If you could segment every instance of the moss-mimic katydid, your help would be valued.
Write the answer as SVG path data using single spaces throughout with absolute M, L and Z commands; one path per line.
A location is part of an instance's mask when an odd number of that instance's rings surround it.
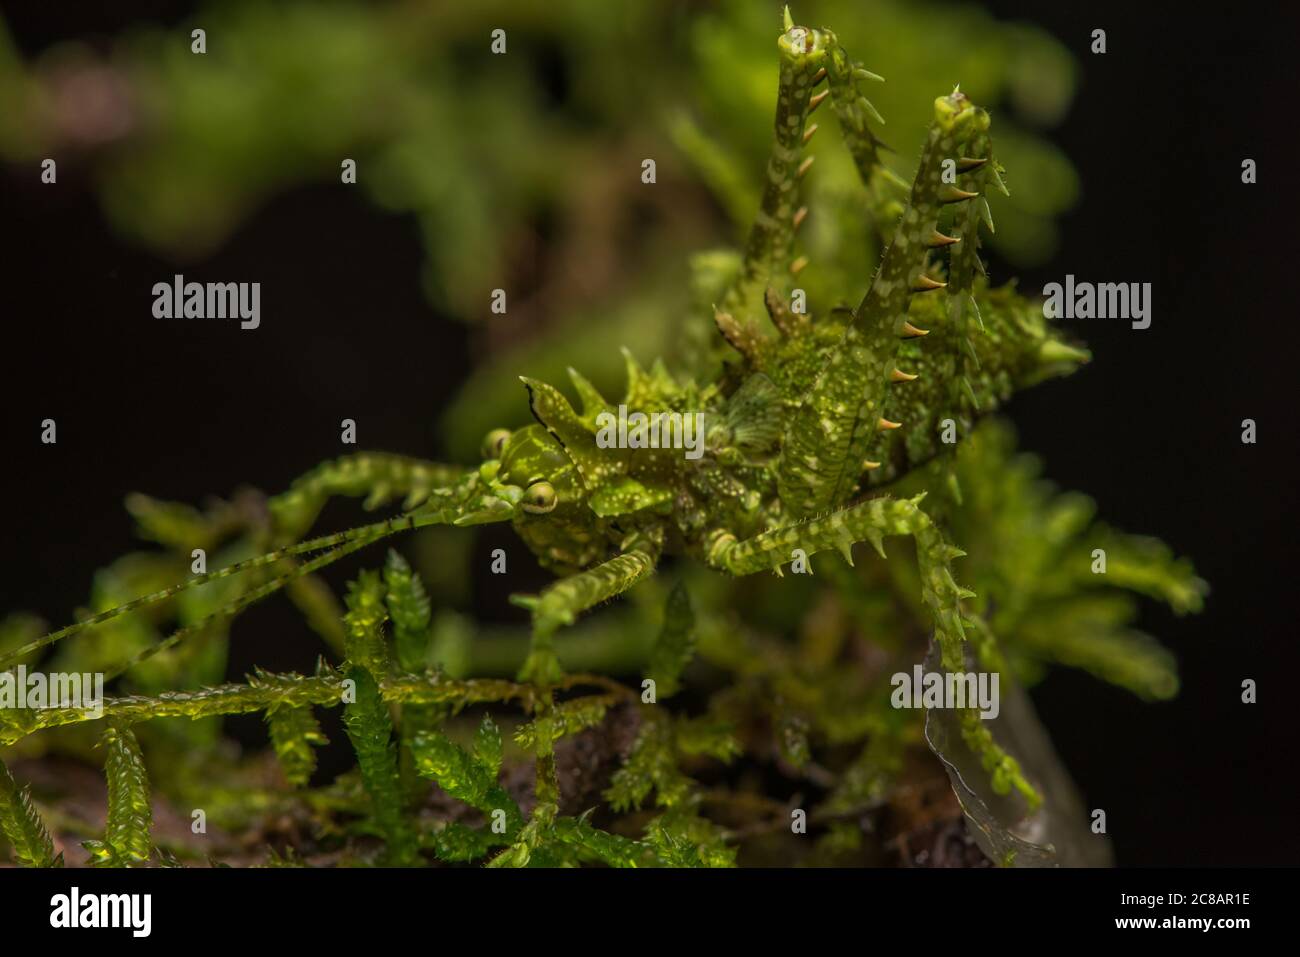
M 658 360 L 647 370 L 628 353 L 626 393 L 611 403 L 577 370 L 569 370 L 578 405 L 550 384 L 525 376 L 521 393 L 537 423 L 488 435 L 477 467 L 446 466 L 382 454 L 357 455 L 325 464 L 270 501 L 269 551 L 100 613 L 27 644 L 0 660 L 4 668 L 41 647 L 208 582 L 249 572 L 249 583 L 231 603 L 121 664 L 120 672 L 364 546 L 421 526 L 507 522 L 557 580 L 539 593 L 515 598 L 532 616 L 532 646 L 520 677 L 544 692 L 562 680 L 555 637 L 579 615 L 652 575 L 664 554 L 681 555 L 732 576 L 778 571 L 796 556 L 834 550 L 851 563 L 854 544 L 869 542 L 883 555 L 885 537 L 906 535 L 916 541 L 921 599 L 931 618 L 945 668 L 962 666 L 967 626 L 952 562 L 963 554 L 926 513 L 922 496 L 896 497 L 878 491 L 950 450 L 975 420 L 1019 388 L 1071 370 L 1088 356 L 1052 335 L 1039 305 L 1008 288 L 990 288 L 979 256 L 980 231 L 993 225 L 986 194 L 1005 187 L 993 150 L 989 115 L 958 90 L 938 98 L 915 176 L 896 198 L 897 223 L 873 278 L 864 277 L 858 307 L 808 315 L 791 286 L 809 262 L 795 251 L 808 212 L 798 197 L 813 162 L 807 147 L 817 128 L 809 119 L 828 97 L 859 176 L 867 189 L 894 188 L 871 124 L 880 118 L 861 90 L 878 78 L 851 60 L 833 32 L 795 26 L 788 16 L 778 43 L 780 69 L 774 140 L 760 205 L 736 277 L 714 308 L 718 350 L 727 354 L 724 372 L 711 382 L 677 378 Z M 404 495 L 405 511 L 387 520 L 334 534 L 302 540 L 331 495 L 366 495 L 374 506 Z M 987 733 L 969 736 L 1002 787 L 1034 792 Z M 647 426 L 699 422 L 697 454 L 687 456 L 675 441 L 647 441 Z M 611 442 L 608 420 L 631 421 Z

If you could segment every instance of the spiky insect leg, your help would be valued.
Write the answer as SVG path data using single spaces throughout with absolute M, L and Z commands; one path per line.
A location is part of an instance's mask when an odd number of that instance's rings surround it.
M 972 134 L 964 149 L 969 153 L 958 161 L 958 169 L 962 172 L 961 189 L 977 195 L 973 200 L 960 206 L 954 218 L 955 242 L 951 247 L 947 290 L 949 323 L 961 338 L 964 349 L 958 353 L 957 373 L 951 383 L 951 403 L 968 401 L 973 412 L 979 412 L 979 402 L 971 382 L 979 369 L 979 358 L 972 338 L 976 330 L 983 331 L 983 323 L 974 296 L 977 278 L 985 275 L 981 254 L 980 226 L 985 225 L 992 233 L 993 223 L 987 200 L 988 187 L 993 184 L 1006 193 L 992 149 L 989 133 L 989 115 L 981 109 L 977 109 Z
M 618 596 L 654 572 L 660 549 L 649 541 L 640 541 L 621 554 L 590 569 L 564 578 L 547 587 L 537 596 L 516 595 L 510 600 L 531 610 L 532 616 L 532 642 L 529 655 L 521 671 L 520 678 L 546 687 L 557 683 L 563 675 L 555 655 L 553 637 L 560 627 L 572 624 L 578 615 L 591 607 Z
M 951 573 L 950 560 L 965 553 L 947 543 L 933 522 L 919 506 L 924 494 L 911 499 L 875 498 L 820 517 L 775 529 L 741 541 L 722 529 L 712 534 L 706 555 L 712 565 L 732 575 L 746 575 L 775 568 L 792 560 L 792 552 L 799 548 L 810 557 L 821 550 L 836 549 L 852 564 L 851 548 L 854 543 L 869 541 L 883 557 L 883 538 L 894 535 L 908 535 L 915 538 L 924 600 L 934 621 L 945 667 L 959 668 L 963 661 L 962 644 L 965 638 L 959 601 L 974 594 L 958 586 Z
M 403 509 L 410 510 L 422 505 L 438 490 L 454 486 L 464 480 L 467 470 L 461 467 L 386 453 L 360 452 L 323 463 L 296 479 L 287 490 L 269 499 L 266 506 L 272 519 L 268 536 L 255 540 L 259 551 L 287 546 L 300 541 L 313 525 L 327 502 L 334 496 L 364 497 L 363 508 L 367 511 L 377 509 L 394 499 L 403 499 Z M 343 632 L 337 623 L 342 613 L 330 596 L 326 585 L 316 576 L 293 576 L 287 585 L 288 596 L 307 617 L 311 625 L 335 651 L 342 652 Z
M 957 94 L 935 100 L 935 115 L 903 218 L 868 290 L 845 329 L 841 345 L 831 355 L 796 414 L 787 425 L 777 474 L 781 500 L 795 515 L 812 515 L 848 501 L 860 478 L 868 450 L 883 421 L 881 414 L 887 388 L 894 382 L 899 339 L 924 334 L 906 321 L 912 296 L 943 287 L 926 276 L 931 248 L 944 241 L 935 228 L 944 205 L 968 200 L 975 195 L 943 182 L 943 160 L 954 158 L 958 147 L 967 141 L 976 110 L 964 96 Z
M 723 299 L 715 318 L 726 339 L 743 352 L 750 354 L 768 284 L 784 289 L 795 265 L 792 260 L 795 231 L 802 216 L 796 209 L 798 187 L 812 160 L 802 158 L 803 148 L 817 126 L 805 128 L 809 117 L 828 93 L 813 94 L 813 90 L 826 76 L 827 53 L 835 41 L 831 33 L 788 24 L 778 43 L 781 55 L 774 142 L 767 169 L 767 180 L 759 208 L 746 243 L 740 278 Z
M 960 601 L 974 594 L 956 584 L 949 562 L 965 553 L 946 542 L 935 524 L 919 506 L 925 493 L 910 499 L 875 498 L 821 517 L 773 530 L 740 542 L 723 529 L 713 534 L 708 555 L 711 564 L 733 575 L 747 575 L 789 562 L 794 549 L 801 549 L 809 556 L 834 547 L 852 565 L 851 546 L 859 541 L 869 541 L 883 557 L 883 538 L 893 535 L 911 535 L 916 541 L 923 600 L 935 624 L 935 634 L 945 670 L 965 670 L 965 624 L 974 627 L 973 644 L 985 666 L 1003 667 L 995 642 L 982 620 L 962 618 Z M 975 710 L 966 710 L 960 717 L 964 741 L 980 758 L 998 794 L 1014 788 L 1035 808 L 1042 798 L 1022 774 L 1017 762 L 997 744 Z
M 329 498 L 335 496 L 366 497 L 364 506 L 367 510 L 379 507 L 397 496 L 405 496 L 404 508 L 410 510 L 422 504 L 438 489 L 455 485 L 465 474 L 464 468 L 390 454 L 365 452 L 339 458 L 316 467 L 293 482 L 288 490 L 270 499 L 268 506 L 275 520 L 277 544 L 295 541 L 309 529 Z
M 869 120 L 884 125 L 884 120 L 861 90 L 861 82 L 882 81 L 881 77 L 851 62 L 845 49 L 837 44 L 831 50 L 827 68 L 832 106 L 839 122 L 842 138 L 852 157 L 860 179 L 872 198 L 873 225 L 886 244 L 893 224 L 903 210 L 903 203 L 909 191 L 909 184 L 884 164 L 880 154 L 887 148 L 874 134 L 868 124 Z
M 598 604 L 618 596 L 653 573 L 661 550 L 658 542 L 638 537 L 619 555 L 585 571 L 564 578 L 547 587 L 537 596 L 514 595 L 511 602 L 531 610 L 532 632 L 529 654 L 521 669 L 519 678 L 536 686 L 533 715 L 539 734 L 550 725 L 549 718 L 554 709 L 553 687 L 563 679 L 563 672 L 555 651 L 554 636 L 560 627 L 572 624 L 580 613 Z M 554 815 L 559 798 L 559 782 L 553 747 L 550 741 L 538 741 L 535 791 L 537 800 L 534 824 Z

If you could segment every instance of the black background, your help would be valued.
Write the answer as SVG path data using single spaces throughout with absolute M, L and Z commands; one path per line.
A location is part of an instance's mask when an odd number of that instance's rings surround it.
M 1148 705 L 1079 673 L 1060 670 L 1035 690 L 1034 699 L 1090 806 L 1104 808 L 1121 865 L 1292 863 L 1296 856 L 1297 743 L 1291 698 L 1296 679 L 1293 549 L 1296 525 L 1295 382 L 1296 64 L 1291 51 L 1297 27 L 1267 7 L 1238 4 L 1206 14 L 1190 5 L 1019 3 L 986 3 L 997 16 L 1038 22 L 1077 54 L 1081 71 L 1079 96 L 1056 138 L 1081 172 L 1083 201 L 1063 222 L 1064 243 L 1054 262 L 1021 275 L 1029 290 L 1072 272 L 1081 279 L 1152 282 L 1155 318 L 1143 333 L 1113 321 L 1075 324 L 1096 360 L 1078 375 L 1031 392 L 1010 407 L 1025 447 L 1042 453 L 1051 477 L 1097 498 L 1102 516 L 1122 528 L 1156 534 L 1193 559 L 1213 589 L 1205 613 L 1182 620 L 1150 607 L 1142 624 L 1177 652 L 1184 681 L 1176 701 Z M 433 424 L 473 361 L 465 328 L 435 313 L 417 287 L 422 251 L 414 220 L 381 213 L 356 192 L 325 187 L 295 190 L 271 202 L 200 267 L 207 276 L 259 276 L 265 315 L 289 311 L 310 323 L 310 349 L 301 351 L 300 330 L 265 320 L 258 332 L 233 334 L 229 324 L 149 324 L 152 284 L 177 269 L 109 232 L 82 171 L 60 165 L 58 189 L 42 187 L 33 169 L 0 166 L 3 228 L 0 232 L 0 443 L 5 499 L 0 609 L 28 608 L 63 624 L 87 593 L 91 575 L 134 542 L 122 499 L 131 490 L 191 502 L 250 483 L 276 491 L 316 462 L 339 453 L 338 422 L 356 418 L 363 447 L 439 456 Z M 139 1 L 115 4 L 7 3 L 2 13 L 28 56 L 62 38 L 113 33 L 144 17 L 179 23 L 190 4 Z M 303 667 L 262 646 L 233 656 L 235 676 L 254 663 Z M 1258 161 L 1258 185 L 1242 185 L 1239 166 L 1246 156 Z M 58 445 L 40 445 L 39 422 L 58 420 Z M 1240 682 L 1258 680 L 1260 704 L 1240 703 Z M 1089 54 L 1090 32 L 1107 29 L 1108 53 Z M 1258 421 L 1258 445 L 1240 442 L 1242 418 Z M 262 622 L 294 617 L 267 607 Z

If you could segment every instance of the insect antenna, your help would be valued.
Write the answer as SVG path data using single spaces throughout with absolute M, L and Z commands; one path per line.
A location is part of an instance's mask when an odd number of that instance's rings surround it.
M 36 639 L 0 658 L 0 669 L 8 668 L 27 655 L 87 629 L 104 623 L 136 610 L 152 606 L 187 590 L 247 571 L 272 565 L 288 558 L 329 549 L 333 550 L 301 568 L 322 567 L 360 547 L 409 529 L 450 521 L 460 514 L 459 509 L 421 510 L 400 514 L 384 521 L 320 537 L 286 547 L 195 577 L 97 614 Z M 298 575 L 291 575 L 281 580 L 266 584 L 275 586 L 273 592 Z M 356 546 L 342 551 L 339 546 Z
M 378 532 L 371 536 L 352 540 L 288 571 L 244 594 L 197 622 L 179 629 L 163 640 L 142 650 L 138 653 L 105 673 L 104 680 L 108 682 L 157 654 L 176 646 L 183 640 L 201 632 L 217 622 L 231 619 L 250 606 L 280 590 L 296 579 L 317 571 L 388 535 Z

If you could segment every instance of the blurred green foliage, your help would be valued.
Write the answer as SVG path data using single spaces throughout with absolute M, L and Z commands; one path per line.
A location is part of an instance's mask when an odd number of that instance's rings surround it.
M 576 365 L 606 392 L 621 385 L 620 346 L 672 358 L 701 339 L 682 330 L 689 317 L 709 317 L 683 268 L 681 250 L 734 244 L 754 214 L 772 125 L 772 23 L 779 23 L 780 5 L 751 1 L 561 0 L 543 5 L 489 0 L 481 3 L 212 3 L 175 28 L 137 25 L 102 47 L 67 41 L 22 62 L 0 24 L 0 157 L 26 162 L 48 154 L 88 163 L 107 214 L 123 235 L 185 259 L 211 251 L 277 193 L 309 184 L 338 184 L 342 159 L 356 159 L 359 188 L 381 208 L 416 216 L 425 245 L 424 288 L 440 314 L 482 324 L 486 359 L 440 421 L 449 453 L 468 458 L 488 427 L 520 425 L 514 377 L 523 369 L 549 382 Z M 1075 89 L 1071 54 L 1040 28 L 995 20 L 972 5 L 874 0 L 809 0 L 794 11 L 806 24 L 829 23 L 859 40 L 857 56 L 886 81 L 872 98 L 884 116 L 893 171 L 910 179 L 936 82 L 958 85 L 996 114 L 1001 161 L 1014 172 L 1012 199 L 1001 206 L 993 247 L 1013 265 L 1034 266 L 1055 251 L 1056 217 L 1074 203 L 1079 187 L 1069 159 L 1042 134 L 1062 119 Z M 805 227 L 809 293 L 856 296 L 865 287 L 881 252 L 857 216 L 863 202 L 849 157 L 827 150 L 810 179 L 812 203 L 829 214 Z M 509 292 L 509 316 L 489 320 L 489 295 L 497 287 Z M 639 182 L 641 160 L 658 162 L 658 183 L 652 190 Z M 189 52 L 193 27 L 207 31 L 207 54 Z M 507 53 L 490 55 L 491 30 L 506 30 Z M 853 223 L 862 244 L 841 243 Z

